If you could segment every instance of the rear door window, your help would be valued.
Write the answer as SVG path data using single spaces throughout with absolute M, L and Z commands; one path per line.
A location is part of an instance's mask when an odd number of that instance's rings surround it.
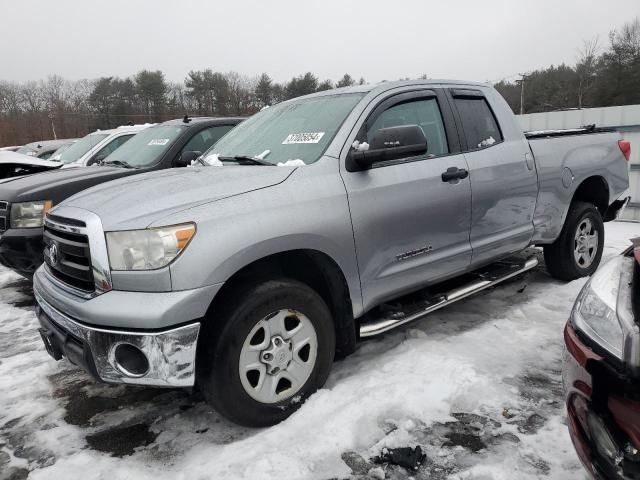
M 474 150 L 489 147 L 503 141 L 503 137 L 499 127 L 498 123 L 485 98 L 481 97 L 466 98 L 462 97 L 454 97 L 455 104 L 461 119 L 464 135 L 467 145 L 467 150 Z

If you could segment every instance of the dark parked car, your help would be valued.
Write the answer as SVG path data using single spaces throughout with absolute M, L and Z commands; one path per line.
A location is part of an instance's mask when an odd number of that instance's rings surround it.
M 563 378 L 571 439 L 580 459 L 589 472 L 596 478 L 619 479 L 640 479 L 640 330 L 637 322 L 640 311 L 640 238 L 633 240 L 634 245 L 599 269 L 586 284 L 577 299 L 564 332 L 565 346 Z
M 145 129 L 105 158 L 99 166 L 53 170 L 33 175 L 8 179 L 0 184 L 0 263 L 24 276 L 30 277 L 38 266 L 43 263 L 43 217 L 47 210 L 69 197 L 89 187 L 115 179 L 151 171 L 188 165 L 243 119 L 237 118 L 188 118 L 169 121 Z

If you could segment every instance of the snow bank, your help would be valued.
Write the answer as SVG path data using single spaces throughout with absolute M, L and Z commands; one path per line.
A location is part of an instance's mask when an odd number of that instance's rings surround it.
M 0 450 L 0 470 L 27 469 L 32 479 L 73 478 L 81 472 L 84 479 L 140 479 L 312 479 L 345 478 L 353 473 L 341 456 L 352 451 L 366 460 L 384 448 L 421 445 L 430 460 L 415 478 L 442 477 L 445 471 L 453 479 L 585 478 L 566 431 L 560 388 L 562 329 L 584 279 L 565 284 L 552 280 L 540 267 L 527 276 L 459 302 L 405 328 L 359 344 L 356 354 L 335 364 L 327 385 L 286 421 L 269 429 L 251 430 L 233 425 L 214 412 L 207 404 L 180 391 L 126 388 L 95 385 L 86 375 L 65 362 L 53 362 L 41 347 L 33 311 L 11 305 L 28 298 L 16 276 L 0 269 L 0 427 L 8 440 Z M 155 438 L 148 446 L 140 445 L 133 454 L 119 459 L 89 447 L 87 436 L 138 423 L 148 425 Z M 606 225 L 605 259 L 619 253 L 640 230 L 638 224 L 612 223 Z M 477 437 L 475 450 L 450 432 L 463 426 Z M 386 470 L 370 464 L 364 473 L 380 477 Z M 87 415 L 84 411 L 103 403 L 111 406 Z M 84 423 L 70 420 L 82 413 L 88 417 Z

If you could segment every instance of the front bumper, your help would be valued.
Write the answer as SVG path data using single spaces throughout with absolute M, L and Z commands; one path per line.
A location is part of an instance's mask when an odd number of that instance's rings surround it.
M 568 322 L 564 330 L 565 347 L 563 358 L 563 382 L 571 440 L 582 463 L 593 477 L 611 479 L 640 479 L 640 399 L 635 382 L 621 375 L 601 356 L 593 351 Z M 604 437 L 609 437 L 615 453 L 611 455 L 602 454 L 606 449 Z
M 83 368 L 101 382 L 167 387 L 189 387 L 194 385 L 196 350 L 200 323 L 195 323 L 167 330 L 150 332 L 113 330 L 90 327 L 82 324 L 64 314 L 45 301 L 35 289 L 36 311 L 41 327 L 41 333 L 48 352 L 58 361 L 63 355 L 73 363 Z M 117 359 L 115 352 L 119 345 L 133 346 L 144 354 L 148 362 L 148 367 L 144 374 L 129 372 Z
M 198 321 L 205 316 L 213 299 L 223 284 L 216 284 L 189 290 L 156 292 L 113 290 L 101 294 L 84 297 L 73 294 L 63 287 L 49 274 L 44 265 L 35 272 L 33 279 L 33 288 L 43 299 L 57 310 L 81 323 L 97 329 L 138 331 L 147 330 L 159 331 L 173 328 L 178 324 L 184 324 Z M 144 283 L 145 277 L 141 276 L 139 282 Z
M 35 271 L 43 262 L 43 248 L 44 250 L 42 228 L 28 228 L 26 229 L 10 229 L 4 232 L 0 237 L 0 263 L 6 267 L 24 275 L 32 275 Z

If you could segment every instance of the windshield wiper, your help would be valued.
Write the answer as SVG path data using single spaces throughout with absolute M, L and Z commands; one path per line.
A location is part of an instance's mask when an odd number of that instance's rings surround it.
M 137 168 L 133 166 L 124 161 L 118 160 L 111 160 L 109 161 L 104 161 L 99 165 L 103 166 L 107 166 L 111 165 L 118 166 L 126 168 Z
M 220 156 L 217 158 L 221 161 L 234 161 L 240 163 L 244 162 L 250 164 L 254 165 L 271 166 L 276 166 L 272 163 L 257 157 L 246 155 L 236 155 L 234 156 Z

